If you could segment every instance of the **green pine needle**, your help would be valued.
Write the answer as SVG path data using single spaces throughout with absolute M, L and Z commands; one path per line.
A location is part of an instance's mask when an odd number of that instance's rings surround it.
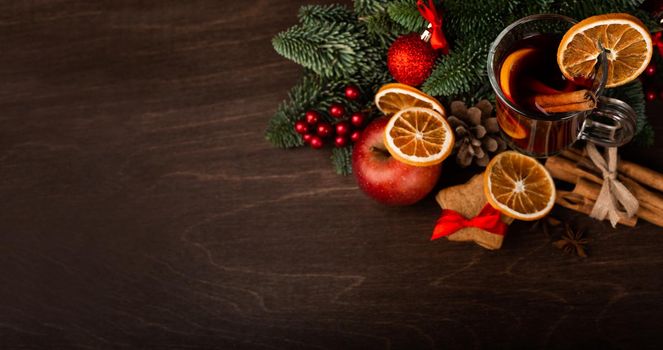
M 567 15 L 579 20 L 595 15 L 609 13 L 632 12 L 636 11 L 642 4 L 645 0 L 567 0 L 556 2 L 555 7 L 556 12 Z
M 325 77 L 336 77 L 356 74 L 358 69 L 357 65 L 360 60 L 364 59 L 363 48 L 356 38 L 356 28 L 349 23 L 335 23 L 313 28 L 303 25 L 294 26 L 287 31 L 279 34 L 273 38 L 272 42 L 275 49 L 278 53 Z
M 321 13 L 316 12 L 312 15 L 314 9 L 319 12 L 322 8 L 334 13 L 338 11 L 336 7 L 308 7 L 303 10 L 303 18 L 307 18 L 306 23 L 294 26 L 288 30 L 277 35 L 273 38 L 272 43 L 276 51 L 283 56 L 294 61 L 326 78 L 346 78 L 359 74 L 373 74 L 377 65 L 383 62 L 385 48 L 367 35 L 365 26 L 356 21 L 330 22 L 320 23 L 311 18 L 328 18 Z
M 285 148 L 297 147 L 303 145 L 301 136 L 295 132 L 294 125 L 296 121 L 302 119 L 306 111 L 310 109 L 319 109 L 326 110 L 332 102 L 336 102 L 340 93 L 345 85 L 343 81 L 331 81 L 321 78 L 310 72 L 306 72 L 299 83 L 292 88 L 288 96 L 288 99 L 280 104 L 275 114 L 269 122 L 266 132 L 266 139 L 278 147 Z
M 646 106 L 643 88 L 642 84 L 638 79 L 633 82 L 616 88 L 606 90 L 605 95 L 611 97 L 621 100 L 631 106 L 636 113 L 637 117 L 636 132 L 635 141 L 641 145 L 649 145 L 653 144 L 653 130 L 647 120 L 646 112 L 645 110 Z
M 428 24 L 420 14 L 416 5 L 416 1 L 404 0 L 396 0 L 389 4 L 387 11 L 391 19 L 405 29 L 406 32 L 420 32 L 424 30 Z
M 348 7 L 337 4 L 333 4 L 329 5 L 305 5 L 300 7 L 298 17 L 301 23 L 305 25 L 323 25 L 326 23 L 335 23 L 350 22 L 354 20 L 354 14 Z
M 422 87 L 423 91 L 434 96 L 442 96 L 449 97 L 468 93 L 478 86 L 482 84 L 486 74 L 485 67 L 487 56 L 487 42 L 478 40 L 465 45 L 458 44 L 455 48 L 449 55 L 443 56 L 438 60 L 438 63 L 429 77 Z
M 654 145 L 655 139 L 655 132 L 652 126 L 651 126 L 647 120 L 639 133 L 637 133 L 634 139 L 634 145 L 640 147 L 650 147 Z
M 376 13 L 385 11 L 386 8 L 390 0 L 354 0 L 354 10 L 356 14 L 360 17 L 375 15 Z
M 334 148 L 332 151 L 331 160 L 337 174 L 342 175 L 348 175 L 352 173 L 352 147 L 350 146 L 339 148 Z
M 365 24 L 368 35 L 374 37 L 376 42 L 378 42 L 380 47 L 386 50 L 396 38 L 398 35 L 408 32 L 397 23 L 392 21 L 386 11 L 381 11 L 371 15 L 360 17 L 359 20 Z
M 348 111 L 363 111 L 369 109 L 372 105 L 372 98 L 352 102 L 345 100 L 343 96 L 344 88 L 350 83 L 358 85 L 364 95 L 372 97 L 379 87 L 387 81 L 389 75 L 386 68 L 376 70 L 376 74 L 368 78 L 360 76 L 351 77 L 347 79 L 328 79 L 321 77 L 310 71 L 306 71 L 299 83 L 292 88 L 287 99 L 280 104 L 274 116 L 270 119 L 266 132 L 266 139 L 276 146 L 283 148 L 297 147 L 303 145 L 301 136 L 295 132 L 294 127 L 295 122 L 303 118 L 307 110 L 313 109 L 321 113 L 322 118 L 329 122 L 337 121 L 327 115 L 326 111 L 332 103 L 342 102 Z

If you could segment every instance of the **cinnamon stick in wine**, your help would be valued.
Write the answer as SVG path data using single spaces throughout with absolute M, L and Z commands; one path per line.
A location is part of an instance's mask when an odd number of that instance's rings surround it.
M 596 96 L 587 89 L 580 90 L 569 92 L 564 92 L 556 94 L 542 94 L 534 96 L 534 105 L 546 113 L 557 113 L 583 111 L 590 110 L 596 107 Z

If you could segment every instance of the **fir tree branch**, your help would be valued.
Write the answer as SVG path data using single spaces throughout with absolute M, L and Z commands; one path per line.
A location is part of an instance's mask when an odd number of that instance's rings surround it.
M 379 43 L 380 47 L 387 49 L 399 34 L 400 35 L 408 32 L 397 23 L 391 20 L 391 19 L 386 11 L 382 11 L 368 16 L 360 17 L 359 20 L 364 23 L 368 34 L 374 37 L 375 41 Z
M 391 0 L 355 0 L 354 4 L 355 12 L 358 16 L 358 20 L 365 25 L 367 34 L 370 35 L 379 46 L 385 49 L 395 40 L 398 35 L 408 32 L 397 23 L 391 20 L 387 12 L 387 8 Z
M 488 43 L 482 40 L 477 40 L 466 45 L 457 44 L 456 48 L 448 55 L 442 56 L 430 76 L 422 87 L 423 91 L 434 96 L 439 96 L 450 97 L 471 92 L 472 89 L 482 84 L 486 76 L 485 66 L 487 57 Z
M 567 15 L 573 18 L 580 20 L 593 15 L 609 13 L 632 12 L 638 9 L 645 0 L 612 0 L 608 1 L 604 0 L 567 0 L 565 1 L 557 1 L 553 8 L 555 12 Z
M 356 73 L 358 61 L 362 59 L 361 46 L 356 37 L 356 28 L 348 23 L 337 23 L 323 26 L 314 25 L 311 27 L 303 25 L 299 25 L 292 27 L 288 30 L 279 34 L 273 38 L 272 42 L 275 49 L 278 53 L 325 77 L 351 75 Z
M 647 120 L 646 111 L 646 106 L 642 84 L 638 79 L 633 82 L 616 88 L 606 90 L 605 94 L 606 96 L 618 99 L 626 103 L 632 107 L 636 113 L 637 117 L 635 141 L 641 145 L 649 145 L 653 144 L 653 131 Z
M 372 98 L 355 101 L 347 101 L 342 97 L 345 86 L 351 83 L 358 85 L 365 96 L 373 96 L 379 87 L 389 80 L 390 76 L 386 68 L 376 71 L 376 75 L 372 76 L 373 80 L 360 76 L 356 76 L 345 79 L 332 80 L 323 78 L 310 71 L 306 71 L 299 83 L 292 88 L 287 99 L 280 104 L 274 116 L 270 119 L 266 132 L 266 139 L 276 146 L 283 148 L 289 148 L 303 145 L 301 136 L 295 132 L 294 127 L 295 122 L 303 118 L 307 110 L 313 109 L 319 112 L 325 121 L 332 123 L 338 121 L 325 113 L 332 102 L 342 102 L 348 111 L 360 111 L 369 110 L 372 105 Z
M 661 30 L 661 24 L 656 21 L 655 18 L 653 18 L 651 14 L 641 9 L 637 9 L 639 10 L 631 11 L 631 14 L 635 16 L 641 20 L 650 31 L 650 32 L 654 32 L 660 30 Z
M 274 116 L 270 120 L 266 132 L 266 139 L 277 147 L 286 148 L 301 146 L 303 143 L 300 135 L 295 132 L 294 125 L 297 120 L 302 119 L 306 111 L 313 108 L 326 110 L 330 104 L 336 101 L 340 92 L 345 85 L 343 81 L 329 81 L 321 78 L 310 72 L 306 72 L 299 83 L 292 88 L 287 99 L 280 104 Z
M 633 141 L 635 146 L 642 147 L 650 147 L 654 145 L 655 139 L 655 132 L 653 128 L 649 122 L 645 121 L 641 131 L 637 133 Z
M 301 23 L 307 26 L 314 25 L 324 25 L 324 23 L 341 23 L 354 21 L 354 14 L 349 8 L 343 5 L 335 4 L 329 5 L 307 5 L 301 6 L 298 13 L 298 17 Z
M 340 148 L 334 148 L 332 151 L 331 160 L 337 174 L 342 175 L 348 175 L 352 173 L 352 146 L 347 146 Z
M 396 0 L 389 4 L 387 11 L 391 19 L 398 24 L 407 32 L 415 32 L 420 33 L 426 28 L 427 24 L 425 20 L 420 14 L 415 1 L 409 0 Z
M 370 16 L 374 15 L 379 12 L 384 12 L 390 0 L 354 0 L 354 10 L 356 14 L 360 17 Z
M 331 78 L 346 78 L 360 73 L 367 74 L 373 74 L 377 65 L 383 61 L 384 49 L 366 34 L 365 26 L 355 22 L 326 23 L 322 26 L 313 22 L 309 25 L 297 25 L 275 36 L 272 41 L 274 47 L 277 52 L 324 77 Z

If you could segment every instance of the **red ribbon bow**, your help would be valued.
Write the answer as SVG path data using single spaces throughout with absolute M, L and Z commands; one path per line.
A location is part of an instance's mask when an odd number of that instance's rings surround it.
M 438 12 L 433 0 L 428 0 L 428 4 L 425 4 L 423 0 L 417 0 L 417 7 L 423 18 L 430 22 L 432 26 L 431 29 L 431 36 L 430 43 L 433 49 L 439 49 L 445 55 L 449 53 L 448 43 L 443 32 L 443 20 L 441 12 Z
M 463 228 L 470 227 L 474 227 L 502 236 L 506 235 L 507 225 L 501 221 L 501 216 L 500 212 L 488 203 L 483 208 L 478 215 L 471 219 L 466 218 L 456 211 L 449 209 L 443 209 L 441 215 L 436 224 L 431 240 L 433 240 L 450 235 Z
M 657 47 L 659 54 L 659 55 L 663 56 L 663 32 L 660 31 L 655 33 L 652 36 L 653 46 Z

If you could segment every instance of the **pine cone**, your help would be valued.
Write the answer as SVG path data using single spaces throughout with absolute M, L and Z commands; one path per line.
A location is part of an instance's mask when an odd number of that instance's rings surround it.
M 468 108 L 464 102 L 460 101 L 453 101 L 450 106 L 451 114 L 447 119 L 454 131 L 455 135 L 455 141 L 456 161 L 462 167 L 466 167 L 472 164 L 473 160 L 478 166 L 485 167 L 489 163 L 490 156 L 504 151 L 507 147 L 506 142 L 499 136 L 499 129 L 496 118 L 492 115 L 493 107 L 491 103 L 487 100 L 481 100 L 473 107 Z

